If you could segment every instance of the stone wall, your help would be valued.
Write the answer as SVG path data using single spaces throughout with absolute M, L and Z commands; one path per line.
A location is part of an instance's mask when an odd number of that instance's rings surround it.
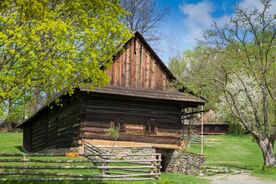
M 77 147 L 73 147 L 69 148 L 48 148 L 34 153 L 47 154 L 64 154 L 65 156 L 65 153 L 72 152 L 77 152 L 82 153 L 84 152 L 79 152 L 79 149 L 81 148 Z M 31 153 L 30 151 L 29 153 Z
M 198 175 L 204 162 L 204 156 L 192 153 L 179 150 L 170 149 L 166 149 L 147 147 L 113 147 L 112 153 L 116 155 L 116 160 L 122 156 L 132 154 L 144 154 L 161 153 L 162 162 L 161 163 L 162 167 L 161 171 L 165 172 L 178 173 L 192 175 Z M 41 153 L 61 153 L 63 154 L 67 152 L 78 152 L 83 153 L 83 146 L 78 148 L 62 149 L 47 149 L 40 152 Z M 141 157 L 141 156 L 136 157 L 134 156 L 128 156 L 123 159 L 130 159 L 134 160 L 141 159 L 149 159 L 148 156 Z M 111 152 L 112 147 L 97 147 L 99 148 L 107 153 L 107 154 Z
M 114 147 L 112 151 L 112 155 L 113 154 L 117 155 L 117 157 L 120 157 L 120 155 L 135 154 L 149 154 L 156 153 L 155 148 L 147 147 Z M 140 157 L 142 156 L 140 156 L 136 158 L 135 156 L 130 156 L 132 157 L 125 157 L 125 159 L 135 159 L 133 160 L 140 159 L 149 159 L 149 156 Z M 98 147 L 102 150 L 107 152 L 105 153 L 111 153 L 111 147 Z
M 119 155 L 130 154 L 142 154 L 161 153 L 162 159 L 162 164 L 161 162 L 162 167 L 161 171 L 165 172 L 178 173 L 186 174 L 191 175 L 198 175 L 205 160 L 203 156 L 196 154 L 179 150 L 169 149 L 162 149 L 147 147 L 114 147 L 113 152 L 116 155 L 121 156 Z M 100 149 L 104 150 L 108 153 L 110 153 L 111 149 L 110 147 L 101 147 Z M 128 159 L 143 159 L 143 158 L 139 157 L 135 158 L 136 157 L 125 157 Z M 144 157 L 144 160 L 145 159 L 149 159 L 149 157 Z
M 192 153 L 179 150 L 175 150 L 171 152 L 166 159 L 168 159 L 166 162 L 168 163 L 166 167 L 166 172 L 179 173 L 191 175 L 197 175 L 199 174 L 203 164 L 205 160 L 204 156 Z

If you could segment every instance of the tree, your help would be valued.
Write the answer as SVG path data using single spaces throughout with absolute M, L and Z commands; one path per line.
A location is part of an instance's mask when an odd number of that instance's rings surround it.
M 155 41 L 160 39 L 158 35 L 157 36 L 158 31 L 156 29 L 159 23 L 160 24 L 165 19 L 168 13 L 168 9 L 166 8 L 161 9 L 157 7 L 156 1 L 154 0 L 121 0 L 121 4 L 124 8 L 125 10 L 129 12 L 128 16 L 122 19 L 126 26 L 132 31 L 138 31 L 149 41 Z
M 113 0 L 79 0 L 73 1 L 65 0 L 47 0 L 43 1 L 29 0 L 24 0 L 16 1 L 10 0 L 0 1 L 0 97 L 1 115 L 6 113 L 5 105 L 8 101 L 14 103 L 21 103 L 23 99 L 28 99 L 36 92 L 44 92 L 51 95 L 61 91 L 72 93 L 75 88 L 79 86 L 84 86 L 90 89 L 98 86 L 102 86 L 108 83 L 108 78 L 103 68 L 110 66 L 113 55 L 119 50 L 121 45 L 130 37 L 130 33 L 120 20 L 127 14 L 121 7 L 119 1 Z
M 205 110 L 215 109 L 217 104 L 219 100 L 219 93 L 214 93 L 216 90 L 216 86 L 212 85 L 211 84 L 208 79 L 213 78 L 213 72 L 211 72 L 213 67 L 213 58 L 205 54 L 205 49 L 199 48 L 195 48 L 194 50 L 190 50 L 186 51 L 180 56 L 176 56 L 171 58 L 168 66 L 177 79 L 177 81 L 173 84 L 179 89 L 185 89 L 187 93 L 188 91 L 205 98 L 209 101 L 205 106 Z
M 276 70 L 276 56 L 275 51 L 276 37 L 276 15 L 270 14 L 269 10 L 271 5 L 269 0 L 262 0 L 263 10 L 245 10 L 237 6 L 234 16 L 229 23 L 221 27 L 215 24 L 212 29 L 206 31 L 205 35 L 205 39 L 202 45 L 213 59 L 213 69 L 211 72 L 215 74 L 212 80 L 218 91 L 222 92 L 224 101 L 231 112 L 239 121 L 244 128 L 253 136 L 260 148 L 263 154 L 264 166 L 276 166 L 276 161 L 274 153 L 274 145 L 276 138 L 276 130 L 275 126 L 276 116 L 276 78 L 275 74 Z

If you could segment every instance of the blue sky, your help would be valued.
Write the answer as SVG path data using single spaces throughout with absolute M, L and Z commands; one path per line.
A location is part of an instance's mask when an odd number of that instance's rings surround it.
M 262 7 L 259 0 L 156 0 L 159 8 L 168 7 L 170 11 L 165 21 L 160 24 L 158 28 L 162 35 L 162 39 L 157 50 L 158 54 L 161 58 L 167 64 L 170 56 L 182 54 L 184 50 L 191 49 L 195 47 L 196 43 L 196 39 L 201 39 L 203 30 L 209 29 L 215 20 L 219 26 L 230 20 L 230 17 L 233 16 L 234 5 L 237 4 L 246 9 L 250 9 L 254 7 L 258 9 Z M 276 11 L 276 0 L 272 0 L 272 6 L 271 10 L 274 14 Z

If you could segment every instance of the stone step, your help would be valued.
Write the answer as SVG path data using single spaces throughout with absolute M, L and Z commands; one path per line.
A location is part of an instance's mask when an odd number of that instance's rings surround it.
M 236 174 L 247 173 L 248 171 L 240 169 L 234 168 L 224 167 L 212 166 L 208 166 L 204 165 L 202 169 L 202 173 L 203 175 L 207 175 L 211 176 L 209 175 L 224 174 Z

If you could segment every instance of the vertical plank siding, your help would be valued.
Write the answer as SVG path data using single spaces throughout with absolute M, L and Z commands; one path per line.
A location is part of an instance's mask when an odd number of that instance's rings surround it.
M 111 68 L 107 73 L 111 78 L 110 85 L 113 86 L 125 87 L 159 90 L 165 91 L 169 89 L 169 85 L 170 79 L 163 70 L 161 66 L 156 61 L 152 55 L 146 48 L 140 40 L 136 38 L 134 38 L 125 45 L 124 51 L 119 54 L 116 58 Z

